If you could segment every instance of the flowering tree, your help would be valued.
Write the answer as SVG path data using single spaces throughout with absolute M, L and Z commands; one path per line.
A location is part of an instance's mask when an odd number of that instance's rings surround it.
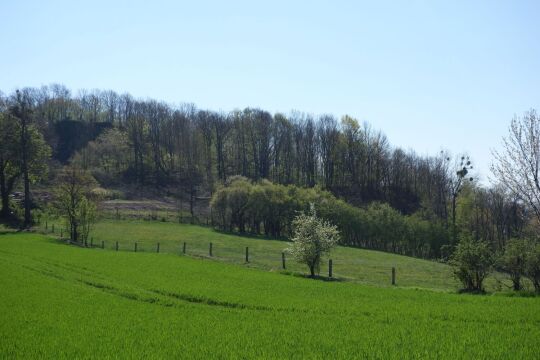
M 495 162 L 492 166 L 492 172 L 502 185 L 503 185 L 513 194 L 527 203 L 534 213 L 539 224 L 540 221 L 540 119 L 535 110 L 531 110 L 521 118 L 514 118 L 511 123 L 509 131 L 509 136 L 503 139 L 503 148 L 500 152 L 494 151 Z
M 310 275 L 314 278 L 316 270 L 319 273 L 321 259 L 334 247 L 336 246 L 340 238 L 337 227 L 324 220 L 317 218 L 315 209 L 313 203 L 309 214 L 302 214 L 296 217 L 293 221 L 293 227 L 294 231 L 291 246 L 286 250 L 292 255 L 295 260 L 308 266 L 310 270 Z

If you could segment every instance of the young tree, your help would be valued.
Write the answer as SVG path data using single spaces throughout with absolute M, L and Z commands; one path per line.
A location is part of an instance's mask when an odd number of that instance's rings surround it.
M 88 173 L 81 169 L 76 167 L 66 167 L 60 176 L 60 183 L 57 190 L 57 196 L 56 207 L 59 211 L 66 219 L 70 229 L 70 239 L 76 242 L 84 243 L 88 236 L 91 226 L 95 219 L 96 210 L 96 206 L 91 200 L 90 193 L 92 188 L 96 183 L 94 179 Z
M 540 224 L 540 121 L 534 109 L 525 114 L 523 118 L 514 118 L 511 122 L 508 138 L 503 138 L 503 143 L 504 147 L 502 152 L 494 152 L 496 163 L 492 166 L 491 170 L 500 183 L 529 205 Z
M 525 273 L 526 259 L 529 248 L 528 242 L 524 239 L 510 239 L 507 243 L 503 255 L 499 258 L 499 263 L 504 271 L 508 272 L 512 281 L 514 290 L 518 291 L 522 289 L 521 278 Z
M 454 272 L 454 276 L 462 283 L 465 291 L 483 291 L 483 281 L 491 271 L 493 263 L 493 256 L 487 244 L 481 241 L 475 241 L 470 235 L 462 236 L 450 260 Z
M 95 203 L 88 198 L 84 196 L 81 200 L 77 209 L 77 215 L 79 223 L 79 236 L 80 242 L 86 245 L 92 225 L 96 222 L 97 211 Z
M 297 216 L 293 221 L 293 225 L 294 233 L 291 246 L 287 250 L 293 257 L 298 262 L 305 264 L 309 267 L 311 277 L 315 277 L 315 272 L 319 272 L 320 263 L 324 255 L 328 254 L 332 248 L 336 246 L 340 238 L 337 227 L 317 217 L 314 205 L 311 204 L 310 213 Z

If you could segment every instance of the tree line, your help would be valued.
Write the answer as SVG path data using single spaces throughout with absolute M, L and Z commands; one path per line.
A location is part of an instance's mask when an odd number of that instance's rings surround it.
M 11 94 L 0 96 L 2 139 L 15 139 L 14 142 L 2 141 L 0 159 L 3 212 L 10 213 L 9 195 L 20 181 L 27 184 L 45 177 L 45 169 L 33 169 L 33 164 L 58 170 L 63 165 L 72 164 L 90 172 L 103 187 L 111 187 L 132 184 L 154 188 L 189 200 L 192 209 L 197 197 L 212 197 L 215 225 L 232 231 L 261 233 L 276 237 L 289 235 L 288 221 L 258 216 L 256 206 L 249 207 L 250 217 L 244 219 L 230 209 L 220 210 L 218 198 L 242 176 L 246 187 L 253 190 L 249 201 L 265 201 L 259 192 L 269 191 L 294 200 L 288 211 L 305 209 L 311 198 L 323 203 L 319 213 L 323 216 L 325 203 L 334 206 L 327 214 L 340 214 L 331 220 L 340 226 L 345 244 L 431 257 L 442 256 L 466 233 L 498 250 L 503 249 L 509 238 L 522 236 L 531 220 L 530 206 L 514 191 L 507 186 L 484 188 L 475 179 L 472 160 L 465 155 L 452 156 L 446 151 L 426 157 L 392 146 L 382 132 L 347 115 L 340 118 L 327 114 L 315 115 L 298 112 L 272 114 L 257 108 L 219 112 L 199 109 L 193 104 L 173 105 L 151 99 L 137 99 L 128 94 L 118 94 L 113 91 L 81 90 L 75 94 L 61 84 L 37 88 L 25 88 Z M 29 143 L 40 143 L 38 154 L 33 154 Z M 29 189 L 24 202 L 33 207 Z M 383 236 L 368 235 L 377 231 L 385 232 Z M 404 228 L 408 231 L 396 230 L 395 236 L 386 232 Z M 375 225 L 381 218 L 389 222 Z M 19 136 L 7 136 L 11 131 Z M 227 216 L 218 218 L 221 211 Z
M 340 232 L 342 245 L 362 247 L 427 258 L 438 258 L 441 254 L 441 247 L 449 242 L 448 234 L 442 222 L 426 220 L 417 214 L 411 215 L 404 215 L 386 203 L 374 202 L 365 207 L 356 207 L 336 197 L 331 193 L 318 187 L 304 188 L 293 185 L 274 184 L 267 180 L 253 181 L 241 176 L 231 178 L 215 192 L 211 204 L 213 224 L 222 230 L 264 235 L 272 237 L 283 237 L 290 238 L 294 232 L 293 223 L 294 218 L 315 206 L 318 216 L 337 226 Z

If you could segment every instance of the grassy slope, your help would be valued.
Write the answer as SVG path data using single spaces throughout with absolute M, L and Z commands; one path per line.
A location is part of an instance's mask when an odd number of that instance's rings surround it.
M 160 242 L 160 252 L 181 253 L 183 241 L 187 243 L 187 251 L 188 255 L 208 256 L 209 241 L 213 243 L 213 254 L 216 259 L 244 265 L 245 246 L 250 247 L 250 266 L 273 271 L 281 271 L 281 253 L 288 245 L 286 241 L 270 240 L 261 238 L 245 237 L 217 232 L 210 228 L 169 222 L 133 221 L 109 221 L 97 223 L 92 235 L 96 243 L 101 244 L 101 240 L 105 240 L 105 246 L 112 249 L 118 240 L 120 250 L 133 251 L 134 242 L 138 242 L 138 251 L 156 252 L 156 242 Z M 397 284 L 402 287 L 415 287 L 454 291 L 458 288 L 458 284 L 452 276 L 450 268 L 445 264 L 382 252 L 346 247 L 339 247 L 332 252 L 334 276 L 358 282 L 380 286 L 390 286 L 391 268 L 397 267 Z M 508 281 L 500 273 L 487 280 L 487 290 L 493 290 L 497 284 L 497 280 Z M 306 267 L 287 260 L 287 270 L 306 272 Z M 321 274 L 327 275 L 327 263 L 321 267 Z
M 391 358 L 539 358 L 538 341 L 540 337 L 540 304 L 538 298 L 513 298 L 498 296 L 470 296 L 420 290 L 364 286 L 347 282 L 322 282 L 216 262 L 164 254 L 120 252 L 66 246 L 44 236 L 33 234 L 0 234 L 0 308 L 4 309 L 0 326 L 0 358 L 48 357 L 53 358 L 121 357 L 260 358 L 350 358 L 354 357 Z

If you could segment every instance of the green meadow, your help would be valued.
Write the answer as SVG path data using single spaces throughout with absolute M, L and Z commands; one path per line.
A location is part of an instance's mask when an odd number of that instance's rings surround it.
M 115 250 L 117 241 L 119 250 L 133 252 L 137 243 L 137 252 L 156 252 L 158 242 L 160 253 L 182 254 L 184 241 L 186 244 L 186 255 L 196 257 L 209 258 L 209 244 L 212 243 L 212 259 L 270 271 L 282 271 L 282 252 L 289 246 L 289 242 L 255 237 L 241 236 L 219 232 L 207 227 L 169 222 L 136 220 L 128 221 L 105 220 L 96 224 L 91 234 L 94 246 L 101 246 L 103 240 L 105 248 Z M 338 279 L 366 284 L 381 286 L 391 286 L 391 269 L 396 267 L 396 285 L 402 287 L 424 288 L 448 291 L 454 291 L 460 286 L 452 276 L 450 267 L 442 263 L 382 252 L 348 247 L 338 247 L 332 251 L 333 269 L 333 276 Z M 498 290 L 506 288 L 509 283 L 507 277 L 501 274 L 495 274 L 489 277 L 486 283 L 487 290 Z M 303 274 L 308 270 L 305 266 L 295 263 L 286 255 L 286 271 Z M 328 276 L 328 264 L 325 260 L 320 270 L 321 275 Z M 248 246 L 249 262 L 245 262 L 245 250 Z
M 417 287 L 432 287 L 439 290 L 450 289 L 451 284 L 442 282 L 443 265 L 388 254 L 341 248 L 332 255 L 338 260 L 340 253 L 349 267 L 335 267 L 336 276 L 351 277 L 358 271 L 370 274 L 369 280 L 357 275 L 352 281 L 320 281 L 278 272 L 280 257 L 262 255 L 266 246 L 279 252 L 287 243 L 256 240 L 217 233 L 207 228 L 176 224 L 127 222 L 116 226 L 105 221 L 96 227 L 93 237 L 106 240 L 106 249 L 69 246 L 51 236 L 32 233 L 5 233 L 0 236 L 0 306 L 3 310 L 0 325 L 0 358 L 201 358 L 345 358 L 391 358 L 498 359 L 539 358 L 540 303 L 538 298 L 514 297 L 498 295 L 460 295 L 451 291 L 435 291 L 409 287 L 415 279 L 424 279 Z M 375 286 L 377 282 L 388 283 L 387 270 L 376 279 L 377 271 L 369 268 L 386 257 L 382 267 L 396 265 L 403 287 Z M 253 264 L 243 264 L 242 251 L 246 243 L 253 249 Z M 217 261 L 206 259 L 204 243 L 214 242 Z M 178 244 L 187 241 L 194 256 L 180 256 Z M 136 239 L 145 251 L 134 252 L 129 248 Z M 163 250 L 158 254 L 151 250 L 158 239 Z M 115 251 L 110 243 L 118 238 L 121 251 Z M 239 259 L 230 261 L 235 248 Z M 275 271 L 262 270 L 267 266 L 273 266 Z M 409 280 L 404 276 L 407 271 L 412 271 Z

